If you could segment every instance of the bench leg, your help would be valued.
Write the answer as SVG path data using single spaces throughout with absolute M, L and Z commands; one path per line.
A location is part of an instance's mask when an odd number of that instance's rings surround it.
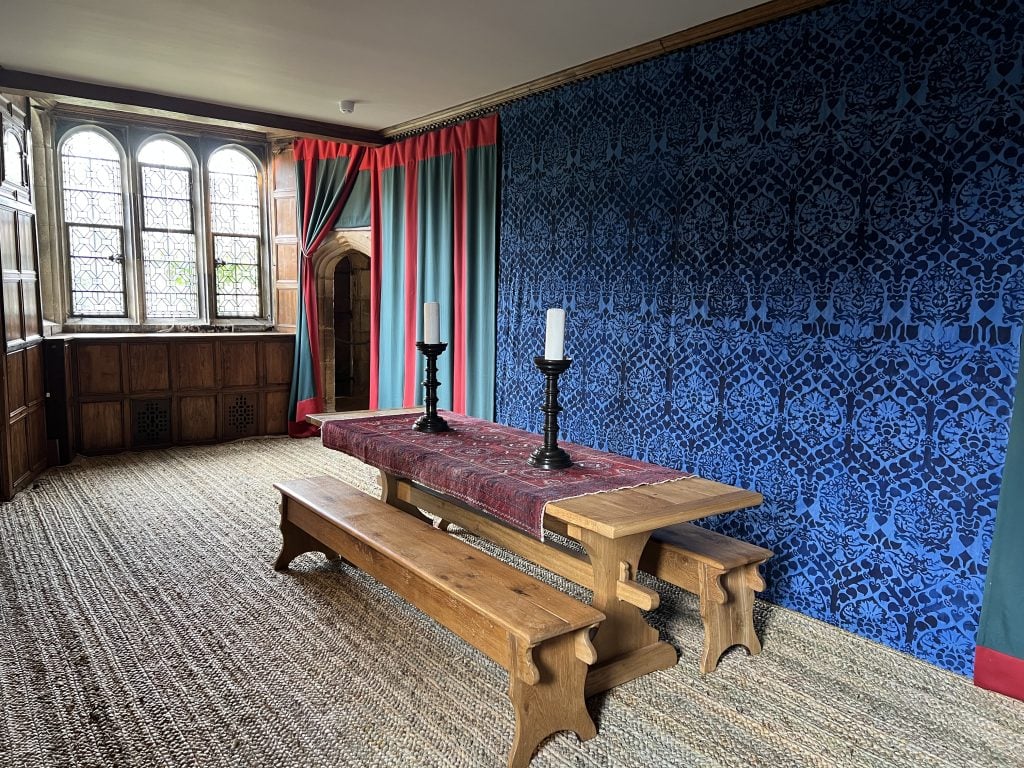
M 572 633 L 549 640 L 532 649 L 518 649 L 513 644 L 509 686 L 509 695 L 515 711 L 515 733 L 508 763 L 509 768 L 527 768 L 534 752 L 547 737 L 561 730 L 574 731 L 583 741 L 596 736 L 596 727 L 585 706 L 584 691 L 588 665 L 578 657 L 576 639 Z
M 300 555 L 309 552 L 322 552 L 330 560 L 338 558 L 338 554 L 287 519 L 286 504 L 282 501 L 281 512 L 282 516 L 280 527 L 282 534 L 282 549 L 273 566 L 276 571 L 286 570 L 292 561 Z
M 700 566 L 700 612 L 705 629 L 704 644 L 699 666 L 701 674 L 714 671 L 722 654 L 734 645 L 743 645 L 751 656 L 761 652 L 761 645 L 753 626 L 753 612 L 754 590 L 757 586 L 764 587 L 758 572 L 758 564 L 752 564 L 723 573 L 704 566 Z

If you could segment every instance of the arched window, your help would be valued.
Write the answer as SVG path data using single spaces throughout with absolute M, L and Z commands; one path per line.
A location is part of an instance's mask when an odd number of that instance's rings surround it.
M 63 211 L 66 241 L 69 257 L 71 314 L 78 316 L 126 317 L 124 251 L 124 196 L 122 176 L 122 158 L 113 141 L 98 130 L 85 129 L 73 133 L 63 142 L 60 151 Z
M 197 319 L 199 315 L 199 290 L 196 231 L 193 201 L 194 166 L 191 157 L 182 146 L 168 138 L 154 138 L 143 145 L 137 156 L 142 200 L 141 245 L 145 313 L 147 318 Z
M 266 145 L 242 142 L 214 131 L 173 131 L 141 123 L 82 124 L 69 120 L 57 123 L 57 153 L 67 259 L 64 274 L 70 289 L 66 318 L 71 329 L 94 327 L 136 329 L 145 325 L 249 326 L 266 327 L 271 322 L 267 283 L 270 274 L 263 181 Z
M 24 149 L 15 131 L 9 130 L 4 132 L 2 156 L 3 156 L 3 180 L 22 186 L 26 186 Z
M 209 184 L 213 253 L 215 268 L 215 310 L 217 318 L 252 318 L 260 315 L 261 233 L 259 194 L 259 172 L 255 162 L 241 150 L 233 147 L 224 147 L 213 153 L 209 162 Z

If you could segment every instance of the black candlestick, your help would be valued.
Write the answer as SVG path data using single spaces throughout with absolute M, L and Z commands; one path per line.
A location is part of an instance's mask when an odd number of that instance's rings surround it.
M 438 401 L 437 390 L 440 383 L 437 379 L 437 358 L 447 347 L 447 343 L 428 344 L 423 342 L 417 342 L 416 346 L 426 359 L 426 374 L 422 383 L 425 392 L 424 399 L 425 412 L 413 425 L 414 430 L 423 432 L 434 433 L 449 431 L 449 427 L 445 419 L 438 415 L 436 407 Z
M 534 467 L 547 470 L 568 468 L 572 464 L 569 454 L 557 445 L 559 427 L 557 417 L 562 409 L 558 403 L 558 377 L 573 363 L 571 358 L 551 360 L 541 357 L 534 357 L 535 364 L 546 377 L 545 401 L 540 410 L 545 414 L 544 427 L 544 445 L 534 450 L 527 462 Z

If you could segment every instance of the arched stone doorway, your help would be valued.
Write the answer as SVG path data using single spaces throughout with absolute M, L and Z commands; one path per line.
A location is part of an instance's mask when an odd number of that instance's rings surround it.
M 314 254 L 314 268 L 317 279 L 319 337 L 321 361 L 321 381 L 325 412 L 368 408 L 369 392 L 370 285 L 369 231 L 332 232 Z

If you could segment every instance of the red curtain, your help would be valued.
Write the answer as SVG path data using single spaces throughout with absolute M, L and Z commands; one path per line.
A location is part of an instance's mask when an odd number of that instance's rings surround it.
M 350 195 L 366 152 L 365 147 L 320 140 L 300 139 L 294 143 L 297 178 L 297 196 L 300 255 L 296 337 L 288 419 L 288 434 L 293 437 L 309 437 L 318 433 L 318 428 L 305 422 L 306 415 L 323 411 L 323 399 L 320 375 L 319 327 L 316 298 L 316 277 L 312 268 L 312 256 L 333 227 Z

